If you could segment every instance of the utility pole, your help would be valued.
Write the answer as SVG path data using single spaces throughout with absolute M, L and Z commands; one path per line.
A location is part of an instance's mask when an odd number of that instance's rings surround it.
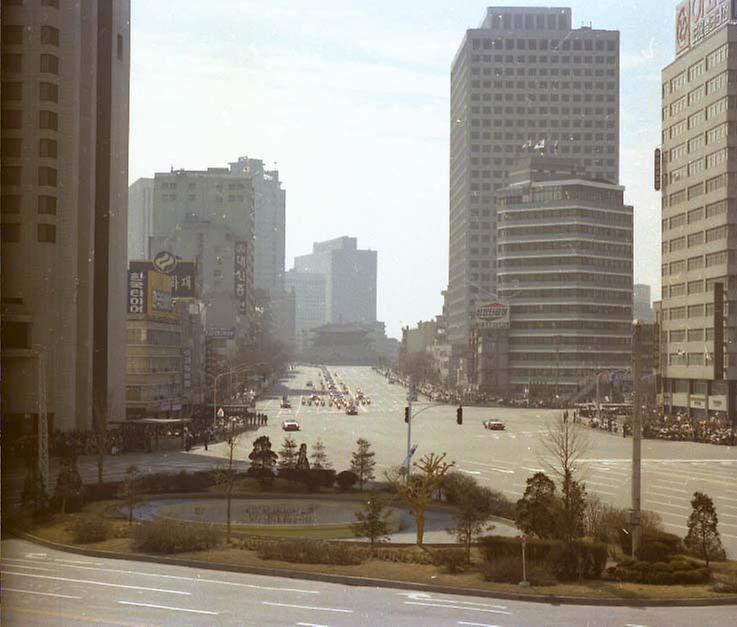
M 407 411 L 407 422 L 408 426 L 407 431 L 407 470 L 406 475 L 407 483 L 409 484 L 411 469 L 411 436 L 412 414 L 412 400 L 413 396 L 412 389 L 413 385 L 412 378 L 410 375 L 408 383 L 407 402 L 408 402 Z
M 559 396 L 559 385 L 560 363 L 560 336 L 556 334 L 556 373 L 555 392 L 556 402 Z
M 48 492 L 49 488 L 49 465 L 48 432 L 47 401 L 46 392 L 46 358 L 45 351 L 42 347 L 37 350 L 38 360 L 38 419 L 37 424 L 38 436 L 37 440 L 38 450 L 38 470 L 40 479 L 44 490 Z
M 632 558 L 634 559 L 640 544 L 641 536 L 641 435 L 642 435 L 640 410 L 641 384 L 641 355 L 640 351 L 641 339 L 641 323 L 638 319 L 633 322 L 632 351 L 633 394 L 632 431 L 633 437 L 632 460 L 632 477 L 631 496 L 632 500 L 631 521 Z

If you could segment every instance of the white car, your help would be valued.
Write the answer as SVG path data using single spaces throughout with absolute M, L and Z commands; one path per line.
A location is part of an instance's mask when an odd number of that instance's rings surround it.
M 490 420 L 486 420 L 482 423 L 486 429 L 493 430 L 505 430 L 505 423 L 500 420 L 492 419 Z
M 285 431 L 300 431 L 300 423 L 295 420 L 285 420 L 282 424 L 282 429 Z

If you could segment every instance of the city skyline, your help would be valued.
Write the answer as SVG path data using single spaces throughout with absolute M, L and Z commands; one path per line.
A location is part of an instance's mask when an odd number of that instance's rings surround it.
M 306 15 L 297 15 L 284 3 L 235 7 L 217 3 L 209 4 L 205 16 L 194 4 L 190 11 L 162 3 L 133 7 L 134 45 L 132 79 L 131 180 L 171 166 L 193 168 L 227 160 L 244 148 L 263 157 L 270 168 L 274 159 L 290 191 L 287 225 L 287 260 L 308 251 L 311 243 L 350 232 L 381 253 L 385 263 L 379 265 L 378 318 L 387 320 L 390 334 L 398 336 L 401 326 L 434 316 L 441 308 L 440 292 L 447 285 L 449 67 L 464 31 L 478 24 L 487 5 L 473 2 L 447 8 L 438 2 L 367 9 L 356 4 L 323 3 Z M 659 198 L 652 188 L 652 149 L 658 144 L 660 70 L 671 60 L 675 3 L 669 0 L 636 7 L 610 7 L 605 3 L 561 2 L 573 10 L 574 28 L 583 24 L 621 31 L 621 183 L 627 187 L 626 202 L 635 206 L 636 257 L 635 282 L 652 284 L 654 298 L 659 294 L 658 250 Z M 205 119 L 185 142 L 179 119 L 195 114 Z M 215 24 L 222 24 L 227 15 L 227 26 L 216 46 L 204 47 Z M 166 71 L 147 61 L 163 52 L 171 59 Z M 407 275 L 413 278 L 413 298 L 401 298 Z M 164 17 L 172 23 L 169 34 L 162 36 L 157 26 Z M 177 101 L 165 124 L 156 113 Z M 242 83 L 227 80 L 233 70 L 243 77 Z M 536 3 L 509 1 L 506 6 L 531 6 Z M 399 263 L 407 269 L 400 274 L 393 270 Z M 186 39 L 190 45 L 185 52 L 179 43 Z

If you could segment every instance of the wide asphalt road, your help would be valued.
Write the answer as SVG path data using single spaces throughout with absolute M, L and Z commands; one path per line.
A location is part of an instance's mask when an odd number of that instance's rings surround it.
M 430 452 L 447 452 L 448 458 L 456 462 L 458 469 L 475 477 L 482 483 L 501 491 L 511 499 L 518 499 L 524 491 L 526 479 L 537 470 L 550 471 L 545 463 L 551 459 L 542 444 L 548 422 L 558 414 L 553 410 L 465 407 L 463 426 L 456 425 L 456 406 L 435 406 L 422 399 L 414 407 L 412 442 L 418 446 L 415 458 Z M 294 417 L 300 422 L 301 432 L 293 434 L 298 443 L 307 442 L 309 450 L 318 437 L 324 441 L 329 458 L 337 471 L 348 468 L 357 437 L 367 437 L 376 453 L 377 477 L 389 466 L 401 464 L 406 454 L 407 426 L 404 421 L 406 389 L 398 384 L 388 384 L 384 377 L 366 367 L 329 367 L 337 380 L 343 380 L 352 392 L 360 389 L 371 398 L 371 405 L 359 407 L 359 416 L 349 416 L 335 408 L 301 405 L 301 397 L 313 393 L 305 385 L 310 380 L 319 388 L 319 368 L 299 366 L 275 393 L 274 397 L 260 402 L 258 409 L 270 415 L 268 427 L 259 429 L 256 435 L 268 434 L 277 452 L 285 435 L 281 429 L 281 420 Z M 643 440 L 643 508 L 659 513 L 667 530 L 684 535 L 693 491 L 703 491 L 713 497 L 717 508 L 724 545 L 733 557 L 737 556 L 737 448 L 695 443 Z M 581 476 L 590 492 L 615 505 L 629 507 L 632 439 L 582 426 L 589 443 L 583 458 Z M 486 418 L 500 418 L 508 424 L 505 432 L 486 431 L 481 423 Z M 246 459 L 256 434 L 250 432 L 241 439 L 239 458 Z M 287 394 L 292 404 L 292 410 L 279 408 L 281 393 Z M 216 455 L 224 454 L 225 447 L 221 445 L 210 452 Z
M 418 592 L 409 587 L 405 590 L 346 586 L 312 581 L 260 576 L 110 559 L 91 558 L 52 550 L 19 540 L 7 540 L 2 543 L 2 624 L 7 626 L 64 625 L 238 625 L 365 626 L 388 625 L 531 626 L 570 625 L 674 627 L 708 626 L 721 627 L 734 624 L 735 607 L 666 608 L 620 608 L 556 605 Z

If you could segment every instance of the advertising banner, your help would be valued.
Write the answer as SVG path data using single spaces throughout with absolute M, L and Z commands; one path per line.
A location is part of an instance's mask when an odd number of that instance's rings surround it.
M 173 298 L 192 298 L 196 295 L 195 291 L 196 263 L 192 261 L 182 261 L 172 256 L 174 263 L 161 263 L 160 257 L 163 253 L 158 253 L 156 257 L 153 261 L 130 261 L 130 269 L 139 272 L 144 272 L 154 270 L 161 273 L 166 274 L 171 277 L 171 289 Z M 165 268 L 167 272 L 163 272 L 161 268 Z
M 171 283 L 171 279 L 168 275 L 153 271 L 148 271 L 147 284 L 148 282 L 147 299 L 147 306 L 146 311 L 148 315 L 166 314 L 170 314 L 173 310 Z
M 476 328 L 503 328 L 509 326 L 509 306 L 505 303 L 495 302 L 478 306 L 476 310 Z
M 247 266 L 247 244 L 243 241 L 237 241 L 235 244 L 234 267 L 234 288 L 236 297 L 238 301 L 238 309 L 240 314 L 247 314 L 246 276 Z

